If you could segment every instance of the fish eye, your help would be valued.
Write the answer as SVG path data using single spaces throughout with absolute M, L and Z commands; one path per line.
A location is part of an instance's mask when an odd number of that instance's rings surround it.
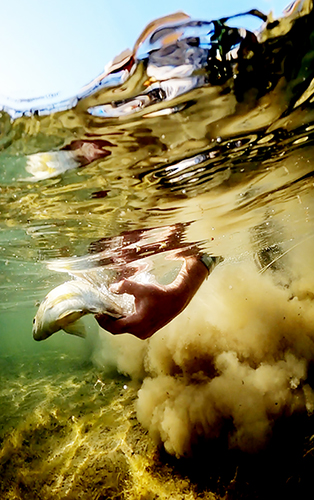
M 35 318 L 33 318 L 33 324 L 35 324 Z

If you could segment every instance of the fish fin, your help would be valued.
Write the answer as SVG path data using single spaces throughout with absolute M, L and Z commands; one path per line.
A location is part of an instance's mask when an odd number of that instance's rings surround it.
M 89 305 L 88 310 L 91 314 L 98 314 L 102 311 L 98 310 L 100 309 L 92 305 Z
M 86 330 L 85 325 L 82 319 L 78 319 L 78 320 L 69 324 L 62 328 L 65 332 L 79 337 L 84 338 L 86 337 Z
M 70 310 L 72 311 L 67 310 L 60 314 L 58 318 L 58 321 L 62 328 L 62 324 L 63 320 L 67 320 L 70 323 L 72 323 L 78 320 L 84 314 L 83 310 L 79 309 L 75 310 Z

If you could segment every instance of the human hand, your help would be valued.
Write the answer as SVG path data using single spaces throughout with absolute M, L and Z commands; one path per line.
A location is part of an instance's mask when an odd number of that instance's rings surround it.
M 134 295 L 135 299 L 135 312 L 129 316 L 119 319 L 114 319 L 107 315 L 97 315 L 96 319 L 101 327 L 113 334 L 130 333 L 141 339 L 145 339 L 151 336 L 158 330 L 167 324 L 185 308 L 192 298 L 201 284 L 208 275 L 208 271 L 202 262 L 196 256 L 192 256 L 185 259 L 182 267 L 176 279 L 169 285 L 165 286 L 151 283 L 145 284 L 126 279 L 118 283 L 112 290 L 117 293 L 126 293 Z

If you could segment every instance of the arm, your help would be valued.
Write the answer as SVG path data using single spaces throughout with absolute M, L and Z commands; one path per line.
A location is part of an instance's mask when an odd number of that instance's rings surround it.
M 215 259 L 211 259 L 213 263 L 211 267 L 199 257 L 195 256 L 191 256 L 184 259 L 183 265 L 177 277 L 171 284 L 164 286 L 157 284 L 144 284 L 129 280 L 123 280 L 113 289 L 117 293 L 127 293 L 135 295 L 135 312 L 128 316 L 117 320 L 105 315 L 97 315 L 96 318 L 100 326 L 113 334 L 128 333 L 132 334 L 142 339 L 146 339 L 168 323 L 186 307 L 209 273 L 216 263 Z

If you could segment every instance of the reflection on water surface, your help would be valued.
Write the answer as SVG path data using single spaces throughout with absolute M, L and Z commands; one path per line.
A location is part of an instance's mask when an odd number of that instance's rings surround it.
M 300 468 L 311 455 L 310 440 L 299 435 L 300 423 L 309 437 L 314 400 L 311 376 L 313 357 L 313 119 L 313 3 L 304 0 L 279 21 L 253 11 L 262 21 L 258 34 L 241 29 L 239 18 L 209 22 L 193 20 L 179 13 L 151 24 L 136 41 L 133 51 L 126 51 L 72 100 L 43 107 L 25 102 L 5 103 L 0 118 L 1 209 L 0 214 L 0 287 L 3 322 L 0 328 L 3 348 L 0 371 L 7 378 L 0 396 L 3 410 L 1 465 L 5 498 L 123 498 L 168 498 L 162 482 L 167 481 L 174 498 L 212 498 L 245 486 L 243 498 L 262 498 L 264 493 L 257 488 L 258 478 L 247 463 L 246 453 L 274 446 L 283 463 L 275 488 L 298 476 L 303 488 L 308 480 Z M 100 268 L 105 280 L 145 265 L 158 278 L 167 280 L 176 270 L 168 258 L 174 250 L 186 251 L 195 247 L 225 258 L 185 312 L 148 342 L 139 342 L 126 336 L 112 339 L 91 323 L 89 337 L 78 356 L 74 350 L 81 339 L 64 339 L 61 333 L 43 348 L 31 344 L 31 321 L 35 304 L 47 291 L 65 280 L 62 266 L 82 266 L 84 271 Z M 281 432 L 288 426 L 297 470 L 294 477 L 283 456 L 286 449 Z M 157 453 L 156 444 L 175 457 L 193 456 L 200 469 L 187 473 L 190 458 L 175 462 Z M 195 447 L 213 475 L 204 482 Z M 268 470 L 262 453 L 253 458 L 260 471 Z M 295 437 L 309 450 L 303 457 Z M 82 362 L 82 350 L 92 364 Z M 240 476 L 246 468 L 251 476 Z

